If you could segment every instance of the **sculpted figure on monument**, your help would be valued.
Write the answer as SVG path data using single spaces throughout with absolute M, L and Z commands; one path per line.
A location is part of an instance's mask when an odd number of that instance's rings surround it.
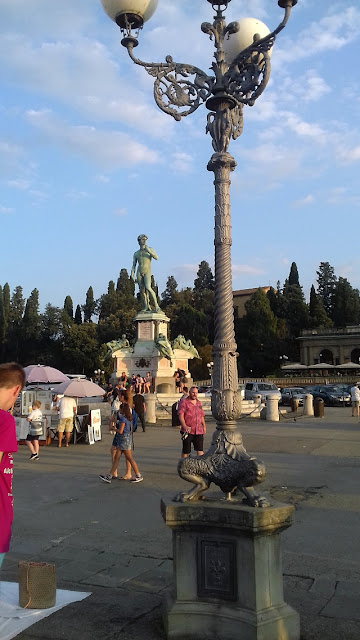
M 175 339 L 172 344 L 173 349 L 181 349 L 189 352 L 193 357 L 194 358 L 201 359 L 197 350 L 190 340 L 186 340 L 184 336 L 180 333 Z
M 129 348 L 130 346 L 129 340 L 127 339 L 126 334 L 122 334 L 121 340 L 118 342 L 121 343 L 121 347 L 119 348 Z
M 111 341 L 106 343 L 106 345 L 108 348 L 108 353 L 111 354 L 115 351 L 119 349 L 127 348 L 128 349 L 130 348 L 130 344 L 128 339 L 127 339 L 125 334 L 123 334 L 121 338 L 121 339 Z
M 151 260 L 153 257 L 156 261 L 158 257 L 154 250 L 146 245 L 147 236 L 143 234 L 137 237 L 140 249 L 134 253 L 131 277 L 134 282 L 137 281 L 139 287 L 142 306 L 142 311 L 152 311 L 151 304 L 152 304 L 156 312 L 161 312 L 156 296 L 156 295 L 151 286 Z M 138 265 L 136 275 L 135 274 L 136 265 Z
M 161 355 L 169 360 L 174 356 L 173 351 L 170 343 L 164 334 L 160 333 L 159 333 L 158 337 L 154 340 L 155 344 L 159 351 Z

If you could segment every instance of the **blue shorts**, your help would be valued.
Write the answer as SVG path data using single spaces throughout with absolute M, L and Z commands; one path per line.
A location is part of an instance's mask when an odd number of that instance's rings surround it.
M 4 560 L 5 554 L 6 553 L 0 553 L 0 568 L 1 568 L 3 560 Z
M 122 450 L 131 450 L 132 448 L 132 434 L 130 433 L 121 433 L 123 434 L 118 434 L 118 443 L 116 444 L 117 448 L 118 448 Z

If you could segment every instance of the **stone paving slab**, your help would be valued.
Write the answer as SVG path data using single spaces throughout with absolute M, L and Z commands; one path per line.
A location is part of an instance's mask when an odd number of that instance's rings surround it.
M 26 450 L 20 451 L 15 460 L 15 523 L 11 551 L 5 560 L 0 578 L 16 580 L 18 559 L 44 560 L 57 563 L 58 587 L 91 592 L 91 596 L 83 602 L 71 605 L 17 636 L 25 640 L 165 640 L 162 618 L 162 598 L 172 585 L 172 554 L 171 533 L 162 522 L 159 509 L 160 499 L 191 487 L 177 476 L 176 467 L 180 450 L 179 433 L 165 424 L 161 427 L 150 427 L 136 439 L 135 457 L 144 475 L 144 482 L 135 486 L 125 483 L 102 484 L 96 476 L 109 466 L 110 436 L 104 435 L 103 441 L 92 447 L 77 445 L 64 451 L 46 447 L 37 467 L 29 465 Z M 263 489 L 275 495 L 282 491 L 286 500 L 296 506 L 295 524 L 282 536 L 285 600 L 301 613 L 301 640 L 360 640 L 360 619 L 356 617 L 360 594 L 360 551 L 358 540 L 360 525 L 360 506 L 358 476 L 360 461 L 355 452 L 360 440 L 360 426 L 339 409 L 326 411 L 329 417 L 323 420 L 289 421 L 274 425 L 252 419 L 240 423 L 245 445 L 250 452 L 265 460 L 269 472 Z M 28 486 L 36 488 L 38 499 L 33 505 L 28 500 Z M 209 445 L 215 423 L 207 419 L 208 431 L 205 443 Z M 330 444 L 332 453 L 315 454 L 311 453 Z
M 130 580 L 137 578 L 142 574 L 160 565 L 159 560 L 148 558 L 143 558 L 135 557 L 123 559 L 123 561 L 115 566 L 109 567 L 87 576 L 76 581 L 86 585 L 94 585 L 106 587 L 120 587 Z M 76 566 L 75 568 L 75 576 L 76 574 Z
M 321 456 L 334 456 L 339 455 L 339 443 L 334 441 L 328 442 L 319 445 L 311 451 L 312 455 Z M 360 443 L 356 443 L 352 441 L 341 441 L 341 455 L 344 457 L 360 457 Z

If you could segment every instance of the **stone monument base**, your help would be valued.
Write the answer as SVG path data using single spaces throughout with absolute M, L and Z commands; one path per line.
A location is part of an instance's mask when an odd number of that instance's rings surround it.
M 269 508 L 250 508 L 237 501 L 231 502 L 210 499 L 193 503 L 176 503 L 164 498 L 161 503 L 162 517 L 173 533 L 174 571 L 174 595 L 166 601 L 165 622 L 168 640 L 265 640 L 300 640 L 299 614 L 283 601 L 283 581 L 281 565 L 280 533 L 292 524 L 294 507 L 277 503 Z

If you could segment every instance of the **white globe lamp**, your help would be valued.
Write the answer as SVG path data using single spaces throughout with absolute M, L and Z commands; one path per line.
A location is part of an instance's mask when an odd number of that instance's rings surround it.
M 254 42 L 254 35 L 257 34 L 262 38 L 268 35 L 270 31 L 264 23 L 254 18 L 244 18 L 235 22 L 239 26 L 239 30 L 235 33 L 230 34 L 230 36 L 224 40 L 224 49 L 226 62 L 230 65 L 240 53 Z M 272 50 L 269 51 L 270 55 Z
M 126 23 L 131 23 L 134 28 L 141 28 L 146 21 L 152 16 L 156 9 L 159 0 L 101 0 L 102 5 L 108 16 L 122 28 L 126 27 Z

